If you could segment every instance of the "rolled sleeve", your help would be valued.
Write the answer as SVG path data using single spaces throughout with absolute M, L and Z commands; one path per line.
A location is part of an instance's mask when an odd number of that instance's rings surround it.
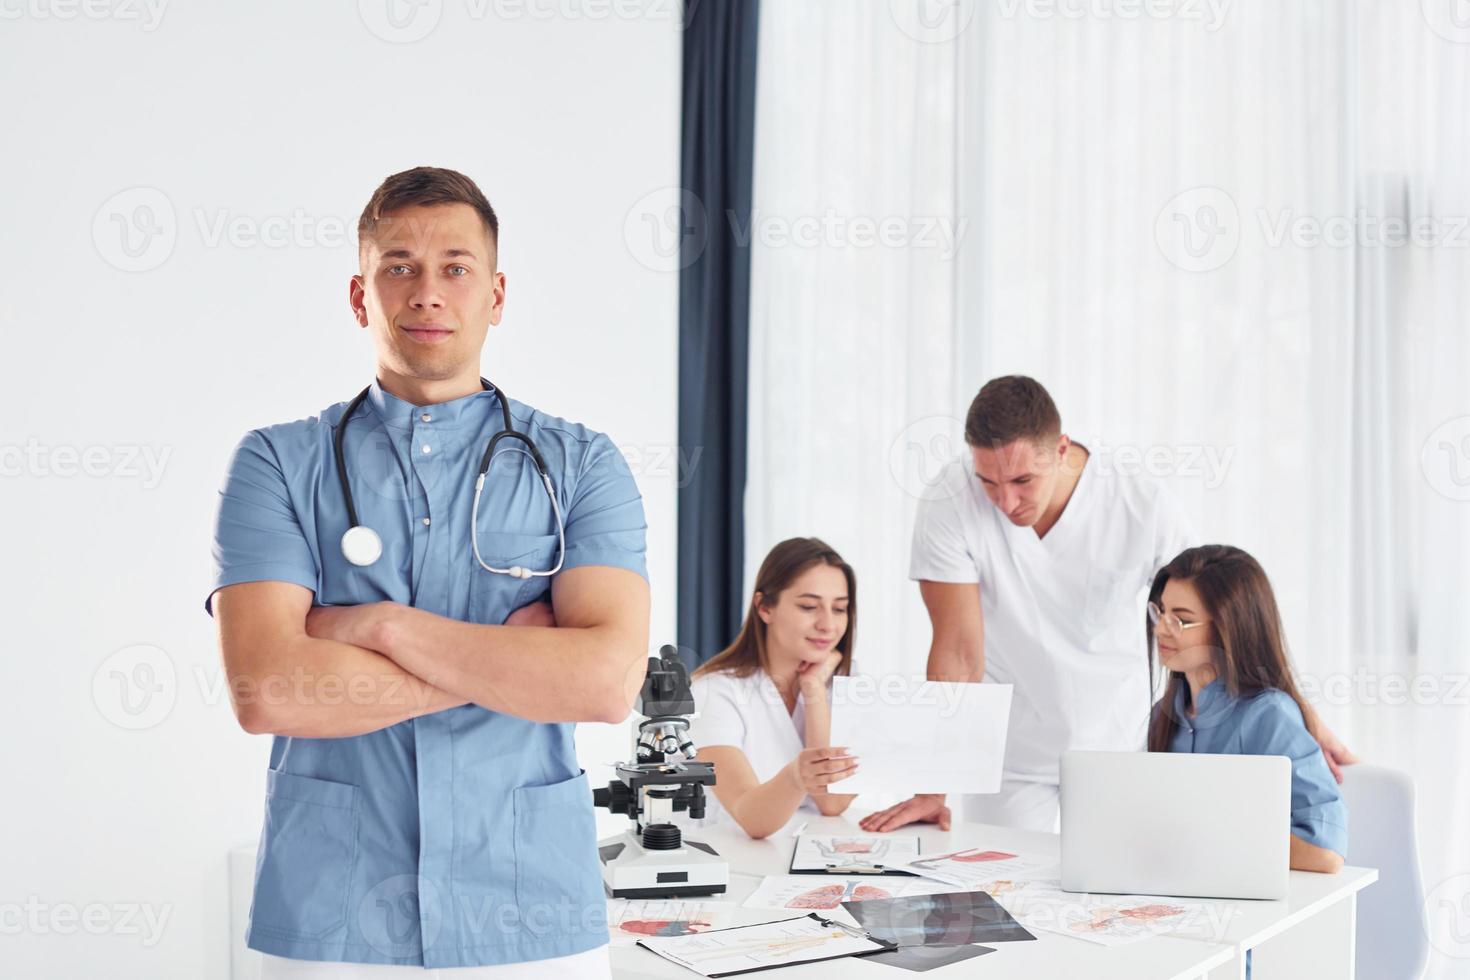
M 646 521 L 640 492 L 623 456 L 609 438 L 599 434 L 589 447 L 565 520 L 566 550 L 562 570 L 584 566 L 608 566 L 628 569 L 647 579 L 646 554 Z
M 277 455 L 266 438 L 254 429 L 237 443 L 220 490 L 212 546 L 214 570 L 210 590 L 204 602 L 206 612 L 213 616 L 212 599 L 216 591 L 229 585 L 255 581 L 281 581 L 299 584 L 315 593 L 319 582 L 319 565 L 288 495 L 286 479 Z
M 1243 730 L 1243 748 L 1250 754 L 1287 756 L 1292 764 L 1291 795 L 1291 833 L 1308 843 L 1345 855 L 1347 846 L 1347 811 L 1338 786 L 1327 765 L 1320 746 L 1307 730 L 1299 708 L 1286 692 L 1272 690 L 1255 698 L 1251 702 L 1251 718 Z

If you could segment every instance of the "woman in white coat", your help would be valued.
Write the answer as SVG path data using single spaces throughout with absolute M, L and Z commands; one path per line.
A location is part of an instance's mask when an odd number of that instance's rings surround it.
M 833 548 L 815 538 L 792 538 L 775 545 L 761 565 L 741 632 L 730 646 L 696 670 L 691 686 L 698 714 L 691 728 L 699 759 L 715 764 L 717 780 L 707 807 L 705 825 L 734 821 L 752 838 L 763 838 L 778 830 L 802 810 L 824 815 L 841 814 L 855 796 L 829 792 L 829 785 L 856 772 L 857 760 L 843 748 L 830 746 L 830 685 L 832 676 L 850 671 L 856 618 L 855 573 Z

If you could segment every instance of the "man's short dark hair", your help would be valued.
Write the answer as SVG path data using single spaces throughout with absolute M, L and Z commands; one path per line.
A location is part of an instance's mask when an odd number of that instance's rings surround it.
M 493 253 L 498 251 L 498 219 L 490 204 L 473 180 L 456 171 L 437 167 L 418 167 L 388 176 L 374 192 L 359 219 L 358 230 L 360 255 L 374 235 L 382 216 L 407 207 L 462 203 L 469 205 L 479 214 L 486 228 Z M 489 257 L 493 265 L 494 254 Z
M 1040 443 L 1053 441 L 1061 435 L 1060 416 L 1052 398 L 1040 383 L 1026 376 L 1004 376 L 987 382 L 974 399 L 968 411 L 965 424 L 965 440 L 971 446 L 994 449 L 1022 439 Z

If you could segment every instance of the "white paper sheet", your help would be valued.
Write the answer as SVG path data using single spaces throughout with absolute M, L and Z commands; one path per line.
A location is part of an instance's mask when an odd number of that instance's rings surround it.
M 1201 937 L 1214 934 L 1218 943 L 1223 932 L 1219 909 L 1202 904 L 1173 898 L 1129 895 L 1099 895 L 1062 892 L 1059 880 L 1017 882 L 1001 894 L 992 894 L 1000 904 L 1028 929 L 1047 931 L 1075 937 L 1106 946 L 1128 945 L 1157 935 L 1186 934 Z
M 724 928 L 729 925 L 735 908 L 734 903 L 689 899 L 650 899 L 646 900 L 612 900 L 607 904 L 610 941 L 615 946 L 629 946 L 649 936 L 683 936 Z
M 869 952 L 882 946 L 850 931 L 803 917 L 758 925 L 675 938 L 646 938 L 640 944 L 663 957 L 707 977 Z
M 743 904 L 746 908 L 828 912 L 836 910 L 845 902 L 895 898 L 957 891 L 956 887 L 929 879 L 870 875 L 856 876 L 804 875 L 767 876 Z
M 902 866 L 904 870 L 969 890 L 986 891 L 999 899 L 996 890 L 1004 889 L 1011 881 L 1057 878 L 1059 870 L 1054 860 L 1031 857 L 1001 850 L 973 847 L 964 849 L 923 856 Z
M 831 793 L 858 793 L 993 793 L 999 791 L 1012 693 L 1012 685 L 931 681 L 892 675 L 877 678 L 862 675 L 833 678 L 831 745 L 847 747 L 858 758 L 858 773 L 830 785 Z
M 920 838 L 916 836 L 886 835 L 858 835 L 842 836 L 820 835 L 802 835 L 797 841 L 791 866 L 792 872 L 805 871 L 839 874 L 845 869 L 856 872 L 868 868 L 880 867 L 894 869 L 920 857 Z

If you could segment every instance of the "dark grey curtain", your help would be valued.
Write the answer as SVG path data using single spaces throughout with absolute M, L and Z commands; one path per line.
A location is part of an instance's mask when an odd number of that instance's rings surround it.
M 758 8 L 757 0 L 687 0 L 683 44 L 681 183 L 684 191 L 679 316 L 679 440 L 684 459 L 694 461 L 678 494 L 678 643 L 695 665 L 722 649 L 737 634 L 743 605 L 743 497 L 746 474 L 746 439 L 749 249 Z

